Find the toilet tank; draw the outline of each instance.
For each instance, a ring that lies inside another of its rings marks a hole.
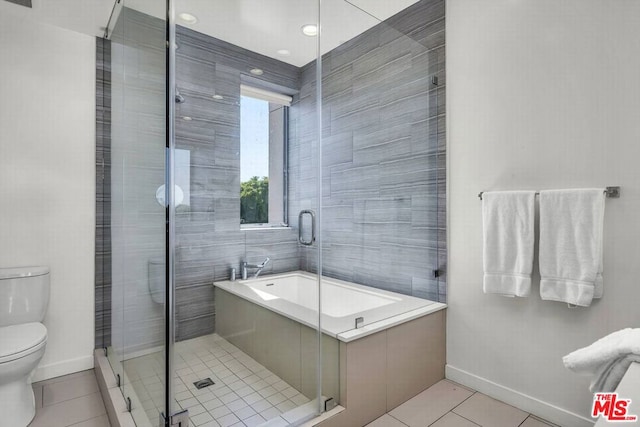
[[[32,267],[0,268],[0,327],[31,322],[42,322],[47,310],[49,299],[49,268],[44,266],[35,266]]]
[[[148,264],[148,281],[151,298],[155,303],[164,304],[165,300],[165,283],[166,279],[165,268],[165,259],[161,257],[154,257],[149,259]]]

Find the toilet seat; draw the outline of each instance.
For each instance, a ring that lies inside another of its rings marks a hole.
[[[0,327],[0,364],[12,361],[26,356],[38,350],[46,344],[47,334],[47,329],[43,324],[35,322],[22,324]]]

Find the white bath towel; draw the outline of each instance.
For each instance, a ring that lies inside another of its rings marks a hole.
[[[482,194],[483,206],[483,259],[484,273],[483,288],[485,293],[491,293],[514,297],[527,297],[530,293],[534,246],[534,233],[535,191],[506,191],[504,192],[486,192]]]
[[[588,346],[577,350],[563,357],[564,366],[579,374],[593,376],[590,388],[591,392],[614,391],[620,380],[632,362],[640,360],[640,328],[636,329],[627,328],[610,334]]]
[[[635,362],[640,364],[640,355],[634,354],[630,354],[616,359],[611,362],[604,365],[596,374],[593,378],[590,385],[590,391],[594,393],[603,392],[614,392],[631,364]]]
[[[584,374],[594,374],[603,364],[628,354],[640,354],[640,328],[626,328],[621,330],[614,332],[600,339],[588,346],[577,350],[565,356],[563,360],[565,367],[577,373]]]
[[[594,298],[602,297],[603,282],[602,274],[604,212],[604,188],[596,189],[554,190],[540,192],[540,232],[539,265],[541,278],[540,293],[543,300],[559,301],[580,306],[589,306]]]

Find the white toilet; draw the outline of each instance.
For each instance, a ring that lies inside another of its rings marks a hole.
[[[35,416],[35,401],[30,379],[44,354],[47,338],[47,329],[42,323],[47,309],[49,298],[49,267],[21,267],[17,268],[0,269],[0,401],[1,425],[20,427],[26,427]]]

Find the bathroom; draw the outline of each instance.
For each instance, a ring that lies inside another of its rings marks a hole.
[[[640,72],[640,5],[633,1],[448,0],[216,1],[70,0],[54,5],[44,1],[0,0],[0,197],[0,267],[47,266],[46,350],[29,380],[34,383],[35,426],[100,425],[261,425],[394,426],[398,425],[593,426],[589,379],[564,367],[562,357],[613,332],[639,326],[636,252],[640,226],[633,213],[640,205],[638,159]],[[483,292],[483,203],[477,194],[490,191],[602,188],[619,186],[619,197],[605,198],[603,250],[604,295],[585,308],[540,298],[538,210],[530,296],[514,299]],[[268,196],[244,195],[266,183]]]

